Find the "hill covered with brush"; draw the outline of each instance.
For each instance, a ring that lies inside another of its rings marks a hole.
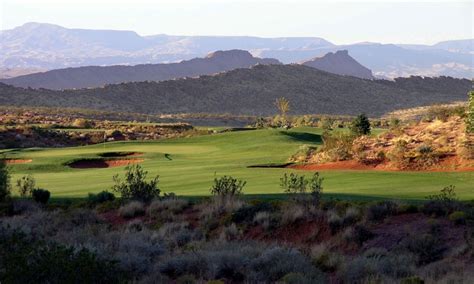
[[[426,78],[415,77],[396,81],[366,80],[348,76],[342,76],[299,65],[258,65],[251,68],[238,69],[212,76],[202,76],[198,78],[188,78],[158,82],[139,82],[108,85],[101,88],[57,91],[43,89],[39,90],[19,88],[3,84],[0,85],[0,105],[66,107],[84,108],[145,113],[221,113],[257,115],[273,115],[276,111],[274,104],[276,98],[285,97],[291,102],[290,114],[343,114],[352,115],[364,112],[371,116],[377,116],[397,109],[464,100],[471,87],[471,80],[456,79],[448,77]],[[443,86],[438,88],[433,86]]]

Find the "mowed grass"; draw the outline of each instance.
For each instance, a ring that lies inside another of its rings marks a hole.
[[[279,185],[279,178],[289,169],[275,168],[246,168],[251,165],[271,163],[283,163],[304,144],[321,145],[321,130],[313,128],[300,128],[287,131],[272,129],[223,133],[219,134],[156,141],[126,142],[115,142],[82,147],[51,149],[28,149],[4,151],[8,158],[19,158],[32,159],[32,163],[11,165],[13,181],[26,174],[33,174],[37,181],[38,186],[50,190],[53,197],[85,197],[89,193],[110,189],[114,174],[123,174],[125,167],[118,167],[98,169],[71,169],[65,163],[80,158],[93,158],[104,152],[121,151],[144,152],[143,156],[132,158],[142,158],[146,160],[140,164],[149,172],[149,176],[160,175],[160,187],[165,192],[174,192],[179,195],[192,196],[209,195],[209,189],[215,176],[229,175],[246,180],[245,193],[267,195],[283,193]],[[322,171],[324,192],[331,196],[355,199],[377,199],[381,198],[418,200],[439,192],[443,187],[451,184],[456,186],[456,191],[460,198],[465,200],[474,199],[474,172],[431,172],[330,171]],[[300,171],[301,174],[311,175],[311,172]]]

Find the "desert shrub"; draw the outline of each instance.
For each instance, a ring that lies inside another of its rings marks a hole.
[[[31,200],[14,200],[12,203],[12,213],[15,214],[35,213],[41,209],[39,205],[35,202]]]
[[[374,235],[366,226],[359,224],[352,227],[347,228],[344,234],[345,239],[348,241],[354,242],[360,246],[360,245],[374,237]]]
[[[166,241],[169,246],[174,247],[182,247],[187,244],[193,241],[197,241],[202,239],[203,235],[199,230],[192,230],[190,226],[187,222],[169,222],[164,224],[158,229],[158,234],[162,239]]]
[[[302,175],[301,176],[295,173],[291,173],[289,174],[285,173],[281,179],[280,177],[280,186],[284,191],[286,193],[291,195],[293,199],[298,202],[307,203],[308,199],[308,193],[310,194],[311,202],[314,205],[318,206],[320,202],[322,193],[322,185],[323,179],[317,171],[309,179]]]
[[[426,282],[423,279],[418,276],[410,276],[412,277],[408,277],[401,279],[401,284],[423,284]]]
[[[439,238],[437,234],[429,234],[425,234],[417,235],[419,234],[412,235],[405,239],[402,246],[410,252],[418,256],[418,264],[426,264],[441,259],[446,248]]]
[[[352,157],[352,151],[353,143],[355,136],[351,133],[346,133],[342,131],[336,131],[331,133],[327,132],[323,133],[322,137],[323,141],[323,145],[321,149],[328,157],[329,161],[339,161],[350,160]]]
[[[456,196],[455,190],[455,186],[452,185],[445,187],[441,190],[439,194],[433,195],[428,196],[429,201],[423,205],[423,212],[428,215],[442,216],[446,216],[460,208],[461,206]]]
[[[176,279],[176,284],[193,284],[197,283],[197,282],[194,276],[190,275],[184,275]]]
[[[26,235],[17,232],[9,233],[2,231],[0,234],[0,266],[0,281],[7,283],[63,283],[69,281],[73,283],[116,283],[123,282],[128,278],[117,266],[115,262],[99,259],[97,255],[85,249],[76,250],[73,248],[60,245],[53,243],[48,243],[27,238]]]
[[[0,202],[4,201],[9,197],[10,193],[10,173],[5,161],[3,161],[5,160],[0,158]]]
[[[417,213],[419,210],[418,206],[414,204],[402,204],[401,206],[400,204],[399,211],[401,213]]]
[[[324,280],[323,274],[311,264],[311,261],[298,251],[299,250],[277,247],[276,247],[265,250],[261,255],[250,262],[251,273],[250,282],[274,282],[279,280],[289,273],[301,273],[313,281],[313,283],[325,281]]]
[[[90,193],[88,195],[88,201],[95,204],[96,203],[102,203],[115,200],[115,195],[112,193],[108,191],[102,191],[96,194]]]
[[[450,106],[436,105],[428,108],[426,115],[426,119],[431,120],[437,119],[443,121],[443,122],[447,121],[449,117],[454,116],[464,116],[465,112],[465,107],[463,106]]]
[[[220,237],[221,240],[226,240],[228,241],[237,239],[242,233],[241,230],[239,230],[235,223],[233,223],[228,226],[225,226],[222,230]]]
[[[21,197],[26,197],[31,194],[35,187],[36,182],[33,176],[31,175],[26,175],[28,176],[24,176],[17,180],[16,185],[19,193]]]
[[[159,200],[154,200],[149,206],[147,210],[147,212],[150,216],[157,217],[158,215],[164,211],[168,211],[172,213],[177,214],[183,212],[184,209],[189,206],[189,202],[188,201],[184,199],[172,198],[167,198]]]
[[[81,118],[78,118],[73,121],[72,126],[76,128],[90,128],[92,127],[92,123],[89,121],[85,119]]]
[[[384,201],[371,205],[367,208],[367,219],[371,221],[376,221],[376,222],[384,220],[387,217],[396,213],[398,209],[398,205],[395,203],[391,201]]]
[[[360,210],[354,207],[348,207],[343,217],[343,223],[345,226],[354,224],[354,223],[358,221],[360,217]]]
[[[114,176],[113,179],[115,183],[112,188],[113,191],[120,193],[121,197],[125,199],[133,199],[142,201],[146,202],[150,201],[154,198],[159,197],[161,191],[158,187],[159,176],[157,176],[150,181],[146,181],[146,177],[148,172],[143,170],[143,168],[139,165],[126,166],[125,180],[123,180],[117,175]]]
[[[357,136],[365,135],[369,135],[371,131],[371,127],[370,122],[368,118],[365,114],[361,114],[355,118],[352,122],[350,128],[352,133]]]
[[[266,229],[270,228],[271,224],[272,221],[270,212],[262,211],[255,213],[255,215],[253,221],[256,224],[260,225],[265,229]]]
[[[392,150],[388,153],[388,157],[390,161],[400,168],[404,168],[408,166],[409,162],[409,158],[405,155],[408,151],[407,144],[409,143],[401,138],[400,140],[396,141],[395,145]]]
[[[39,203],[44,204],[48,203],[50,197],[50,193],[49,191],[44,189],[36,188],[31,192],[33,200]]]
[[[214,179],[214,183],[210,190],[211,194],[215,196],[224,197],[228,197],[232,198],[233,197],[242,194],[244,186],[246,185],[246,181],[239,180],[230,176],[222,176],[224,177]]]
[[[466,223],[466,216],[465,212],[461,211],[455,211],[449,215],[449,219],[457,225],[461,225]]]
[[[253,221],[255,216],[260,212],[264,211],[267,212],[272,212],[276,209],[274,207],[271,203],[265,202],[257,202],[257,203],[245,205],[238,209],[234,212],[232,214],[232,222],[239,223],[246,222],[244,223],[249,223]]]
[[[337,212],[335,211],[328,211],[328,214],[327,221],[332,233],[334,234],[342,228],[343,228],[344,223],[343,222],[343,218],[339,216]]]
[[[133,201],[126,204],[119,208],[119,212],[118,210],[119,215],[125,218],[131,218],[144,215],[145,213],[145,207],[143,203],[138,201]]]
[[[311,248],[310,254],[312,259],[312,263],[321,270],[325,272],[333,272],[337,270],[341,265],[343,261],[343,257],[341,255],[334,253],[329,250],[325,244],[319,244]]]
[[[305,210],[302,206],[298,205],[289,205],[282,209],[281,222],[281,223],[285,225],[292,224],[299,221],[304,219],[306,217]]]

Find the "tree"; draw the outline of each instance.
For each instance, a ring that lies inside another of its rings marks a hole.
[[[150,181],[146,181],[146,177],[148,172],[143,170],[143,168],[139,165],[134,165],[128,166],[126,168],[125,180],[123,180],[117,175],[114,176],[113,179],[115,183],[112,187],[112,190],[121,194],[121,197],[125,199],[132,199],[139,200],[147,202],[155,198],[159,197],[161,191],[158,187],[159,176],[157,176]]]
[[[284,126],[287,122],[287,118],[286,116],[289,111],[290,107],[289,104],[289,100],[283,97],[276,99],[275,105],[280,113]]]
[[[2,202],[6,200],[6,199],[10,194],[10,175],[9,170],[4,159],[0,159],[0,202]]]
[[[370,122],[368,118],[365,114],[361,114],[358,116],[352,121],[351,126],[351,131],[354,135],[358,136],[365,135],[369,135],[371,132],[371,127]]]

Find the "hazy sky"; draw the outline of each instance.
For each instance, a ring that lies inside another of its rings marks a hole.
[[[396,2],[378,1],[297,1],[204,0],[169,0],[165,1],[127,0],[0,0],[0,29],[10,29],[28,22],[43,22],[52,23],[72,28],[110,29],[133,30],[142,35],[158,34],[162,33],[185,35],[245,35],[269,37],[285,36],[313,36],[322,37],[334,43],[341,44],[368,41],[388,43],[414,43],[431,44],[443,40],[473,38],[474,15],[474,6],[472,2],[440,1],[400,1]]]

